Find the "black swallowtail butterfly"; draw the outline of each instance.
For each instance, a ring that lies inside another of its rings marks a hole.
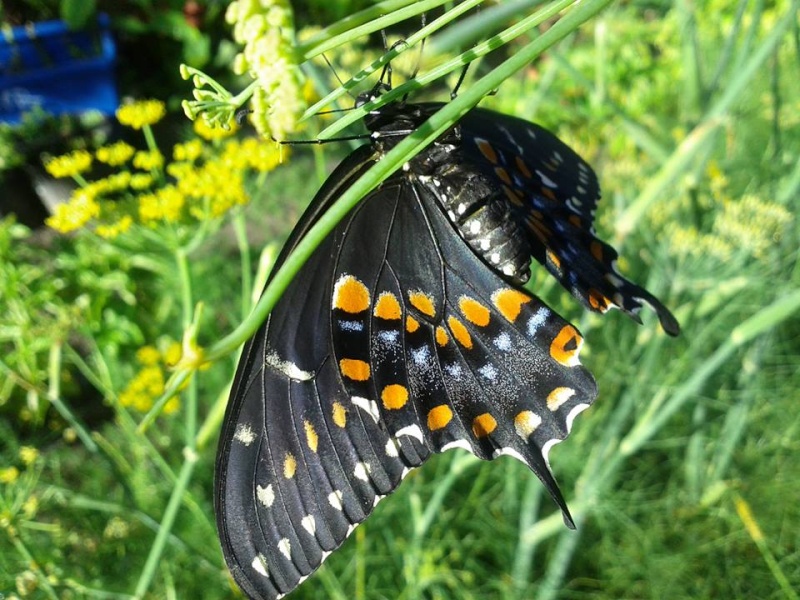
[[[221,435],[216,468],[216,514],[224,555],[237,583],[252,598],[277,598],[299,586],[403,478],[432,454],[459,446],[488,461],[502,454],[514,456],[533,469],[572,526],[567,507],[548,466],[548,450],[567,436],[575,416],[590,405],[597,394],[594,378],[577,360],[582,341],[579,331],[519,286],[527,280],[532,255],[587,307],[602,312],[615,305],[635,317],[643,302],[655,308],[666,331],[677,335],[678,324],[666,308],[648,292],[623,278],[614,267],[616,252],[593,235],[592,222],[600,187],[592,170],[575,152],[541,126],[476,107],[453,128],[365,197],[333,231],[302,268],[241,356]],[[366,116],[373,143],[358,148],[337,167],[309,206],[278,259],[279,265],[320,215],[363,173],[442,105],[392,103]]]

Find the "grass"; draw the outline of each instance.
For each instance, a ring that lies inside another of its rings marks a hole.
[[[431,599],[796,598],[800,582],[800,473],[797,410],[800,352],[797,198],[800,188],[800,88],[796,76],[800,59],[795,2],[763,3],[742,1],[736,3],[612,5],[485,102],[549,126],[580,150],[600,175],[604,196],[598,212],[598,231],[620,249],[622,270],[659,296],[681,320],[682,337],[668,339],[649,314],[641,327],[618,314],[587,315],[543,274],[535,274],[532,289],[579,326],[588,341],[583,361],[597,376],[601,396],[550,458],[579,528],[568,532],[535,477],[509,457],[486,464],[458,451],[438,456],[412,475],[292,598]],[[26,422],[7,403],[0,424],[3,464],[19,469],[16,481],[0,484],[0,595],[39,598],[236,598],[217,545],[211,506],[215,427],[214,408],[225,395],[234,362],[228,355],[194,380],[201,429],[190,461],[184,450],[192,422],[163,414],[143,433],[137,416],[116,409],[113,419],[85,425],[86,440],[76,441],[53,411]],[[175,292],[116,256],[96,256],[76,242],[77,258],[55,274],[101,294],[113,273],[117,286],[96,321],[100,352],[48,351],[51,361],[85,365],[84,374],[111,399],[135,371],[130,350],[163,332],[177,339]],[[241,320],[239,252],[234,229],[225,228],[188,263],[203,304],[201,344],[227,333]],[[267,243],[282,241],[315,188],[313,158],[297,149],[287,167],[276,170],[248,208],[245,220],[254,255]],[[51,314],[59,296],[40,279],[27,283],[41,302],[32,318]],[[81,423],[88,421],[77,405],[98,402],[73,381],[61,382]],[[32,265],[46,258],[4,243],[4,255]],[[40,455],[28,464],[20,456],[22,446],[36,447]],[[175,521],[163,526],[169,505]],[[158,530],[163,550],[153,551]]]

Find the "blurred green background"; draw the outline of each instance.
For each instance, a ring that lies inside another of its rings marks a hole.
[[[550,458],[579,528],[568,532],[534,475],[510,457],[485,464],[458,450],[434,458],[406,480],[292,598],[434,599],[797,598],[800,581],[800,318],[798,195],[800,191],[800,26],[796,1],[675,1],[615,2],[504,85],[482,105],[541,123],[572,145],[597,171],[604,194],[597,213],[597,233],[620,251],[620,270],[661,298],[682,323],[681,337],[667,338],[651,314],[640,327],[621,314],[588,315],[542,271],[535,272],[529,288],[578,326],[587,340],[582,359],[598,380],[600,396]],[[59,235],[45,227],[28,228],[11,213],[0,220],[0,598],[237,598],[218,547],[212,509],[213,464],[219,420],[236,356],[214,362],[193,380],[201,426],[196,439],[197,461],[187,473],[185,406],[161,414],[145,432],[137,427],[169,373],[169,356],[183,334],[179,267],[151,240],[107,241],[92,235]],[[227,69],[236,51],[223,18],[227,2],[66,2],[4,1],[0,14],[7,25],[45,18],[89,19],[96,9],[109,12],[120,47],[118,80],[122,96],[163,99],[172,116],[155,128],[161,139],[187,140],[193,135],[177,106],[191,92],[176,70],[184,61],[235,85]],[[265,265],[347,146],[294,147],[281,166],[246,181],[250,203],[210,226],[185,263],[202,311],[198,343],[208,345],[233,330],[250,305],[243,283],[257,271],[259,253]],[[75,147],[92,147],[92,137],[73,123],[45,145],[28,144],[20,155],[18,142],[44,132],[2,130],[0,156],[16,156],[14,168]],[[318,1],[295,4],[297,28],[327,25],[368,4]],[[347,78],[381,51],[375,35],[332,59]],[[162,377],[145,406],[123,406],[120,399],[149,364]],[[154,540],[176,486],[187,475],[161,553],[153,554]],[[536,8],[533,2],[515,2],[508,22]],[[492,56],[472,68],[466,83],[494,66]],[[419,97],[446,100],[450,89],[444,85]],[[415,30],[415,21],[391,33],[401,36]],[[322,61],[313,72],[333,79]],[[314,137],[314,123],[296,137]],[[470,28],[457,32],[469,44]],[[527,40],[502,50],[507,56]],[[149,359],[141,348],[158,349]]]

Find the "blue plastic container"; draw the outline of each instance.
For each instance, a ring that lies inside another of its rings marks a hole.
[[[108,15],[99,15],[96,27],[79,31],[70,31],[63,21],[48,21],[2,30],[0,37],[0,122],[18,123],[23,113],[38,105],[51,114],[77,114],[94,109],[105,114],[113,114],[118,106],[118,98],[113,72],[116,55],[116,47],[109,29]]]

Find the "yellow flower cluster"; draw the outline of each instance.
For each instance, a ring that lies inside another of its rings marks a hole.
[[[147,346],[140,348],[136,355],[137,361],[141,366],[140,370],[128,384],[119,397],[120,405],[131,408],[144,413],[152,408],[154,401],[164,393],[165,385],[164,369],[174,358],[175,352],[180,353],[180,344],[174,341],[169,343],[163,352],[154,346]],[[177,396],[170,399],[164,407],[165,414],[171,414],[177,411],[181,405]]]
[[[46,221],[49,226],[58,231],[64,233],[68,233],[76,230],[84,226],[92,219],[98,216],[100,212],[100,206],[91,195],[79,189],[72,196],[69,202],[57,206],[54,214],[50,217]]]
[[[161,168],[164,164],[164,156],[157,150],[150,151],[140,151],[136,153],[133,159],[133,166],[144,171],[149,171]]]
[[[234,71],[238,74],[250,73],[259,83],[259,87],[253,94],[251,120],[261,135],[281,140],[296,127],[297,121],[305,108],[303,93],[303,78],[295,57],[295,31],[291,6],[288,0],[237,0],[229,4],[225,19],[233,25],[233,38],[244,46],[242,51],[234,60]]]
[[[60,178],[73,177],[90,169],[92,162],[92,155],[88,152],[84,150],[78,150],[68,154],[53,158],[45,163],[45,168],[50,175],[56,178]]]
[[[129,232],[137,225],[154,227],[167,223],[181,223],[218,218],[234,207],[245,204],[248,200],[245,188],[246,173],[269,171],[282,162],[285,151],[274,143],[252,138],[241,141],[234,138],[224,139],[230,132],[219,129],[210,129],[198,119],[194,129],[211,141],[206,143],[198,137],[173,146],[170,153],[173,160],[165,165],[166,159],[148,136],[148,150],[137,151],[122,141],[97,150],[94,158],[111,166],[120,166],[128,163],[130,167],[94,181],[79,180],[81,187],[75,190],[67,203],[60,205],[47,221],[48,225],[65,234],[83,228],[91,228],[100,237],[111,239]],[[51,161],[57,172],[64,172],[64,165],[74,172],[76,167],[83,168],[93,160],[92,154],[78,155],[74,153]],[[144,114],[139,116],[137,123],[153,121]],[[122,108],[139,107],[140,112],[149,113],[142,108],[144,102]],[[120,110],[126,121],[133,122],[134,117]]]
[[[691,255],[699,258],[712,257],[720,261],[728,261],[735,255],[744,253],[760,260],[768,260],[768,252],[783,235],[793,219],[792,214],[781,205],[763,200],[755,196],[750,195],[734,200],[725,198],[715,217],[710,233],[701,233],[696,228],[676,225],[671,226],[671,251],[677,255]]]
[[[119,107],[116,113],[117,119],[121,124],[137,130],[147,127],[160,121],[166,114],[165,104],[158,100],[145,100],[130,103]]]
[[[135,149],[131,146],[123,141],[119,141],[111,145],[99,148],[96,153],[97,160],[111,166],[120,166],[127,162],[135,154]]]
[[[185,201],[184,195],[173,185],[169,185],[158,190],[154,193],[144,195],[139,197],[139,217],[142,223],[149,224],[160,221],[176,222],[181,219],[181,214]]]

